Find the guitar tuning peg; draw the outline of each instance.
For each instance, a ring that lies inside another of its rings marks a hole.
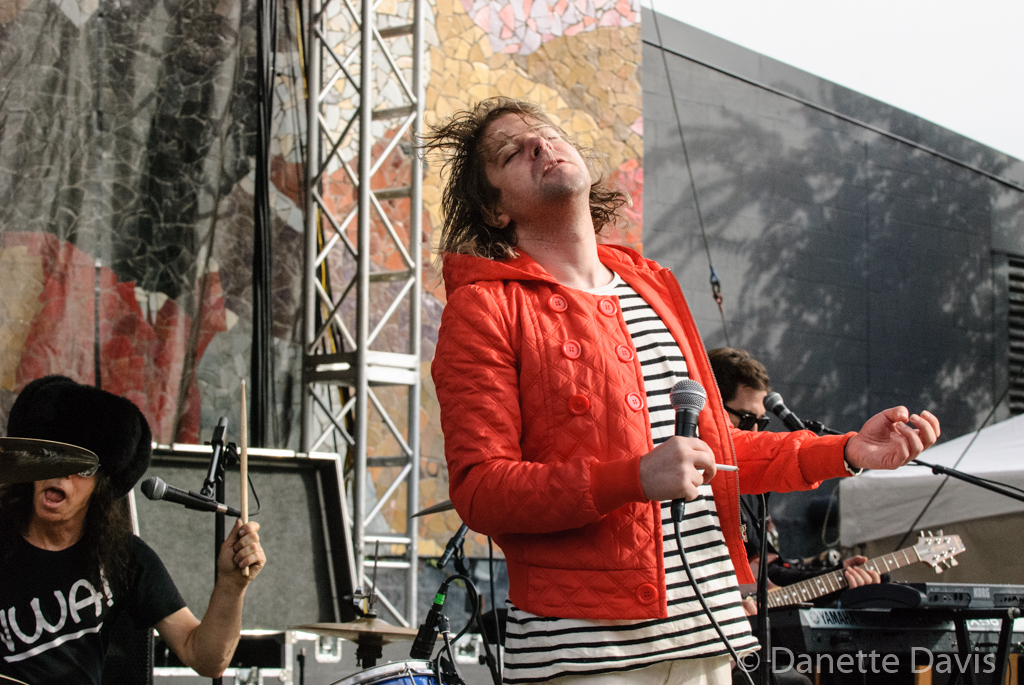
[[[948,565],[949,567],[958,566],[958,562],[955,558],[951,557],[948,561]]]
[[[944,570],[941,564],[938,564],[934,566],[935,573],[937,574],[941,574]]]
[[[934,537],[933,534],[931,530],[929,530],[927,534],[927,535],[929,538]]]
[[[943,531],[944,530],[940,529],[937,535],[940,537],[944,536],[943,535]]]

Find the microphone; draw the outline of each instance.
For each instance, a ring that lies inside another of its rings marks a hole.
[[[445,580],[441,585],[425,620],[419,628],[410,652],[411,659],[430,660],[437,639],[439,622],[445,601],[449,582]]]
[[[459,548],[463,543],[469,527],[463,523],[460,527],[457,532],[449,541],[443,554],[438,563],[438,569],[443,569],[447,564],[456,554]]]
[[[242,512],[190,491],[185,491],[166,484],[160,477],[152,477],[142,482],[140,487],[144,495],[151,500],[164,500],[184,505],[188,509],[220,513],[235,517],[240,517]]]
[[[794,413],[787,408],[780,394],[776,392],[770,392],[764,399],[763,403],[766,409],[775,414],[784,424],[789,431],[795,431],[807,429],[804,423]]]
[[[707,398],[706,392],[699,382],[688,378],[679,381],[673,386],[670,392],[670,401],[675,411],[675,435],[685,437],[696,437],[696,432],[699,414],[706,404]],[[684,499],[674,499],[671,508],[673,519],[678,522],[682,521],[684,511]]]

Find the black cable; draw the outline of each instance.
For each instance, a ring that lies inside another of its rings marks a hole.
[[[832,549],[838,546],[841,540],[840,536],[830,543],[825,539],[829,520],[834,506],[838,499],[838,485],[831,491],[824,518],[820,538],[823,545],[828,549]]]
[[[989,484],[1003,488],[1011,489],[1024,494],[1024,489],[1018,487],[1008,483],[1004,483],[974,475],[973,477],[978,480]]]
[[[502,627],[499,619],[494,578],[494,555],[492,538],[487,535],[488,545],[489,579],[491,598],[491,605],[494,618],[495,632],[497,643],[495,646],[498,653],[496,661],[499,680],[503,679],[503,665],[501,655],[501,649],[503,645]],[[481,626],[481,631],[486,632],[485,627]]]
[[[434,670],[440,685],[466,685],[464,680],[458,669],[453,648],[454,641],[450,640],[447,617],[441,615],[441,621],[444,626],[442,633],[444,644],[442,649],[434,660],[435,666]],[[450,683],[445,683],[441,666],[441,660],[446,650],[449,657],[449,662],[451,666],[455,680]]]
[[[444,581],[445,587],[457,578],[463,581],[473,607],[473,613],[463,628],[452,641],[453,644],[465,635],[474,623],[478,626],[484,647],[488,666],[495,684],[501,685],[501,678],[496,661],[493,656],[480,611],[480,594],[472,580],[465,574],[458,573],[450,576]]]
[[[453,574],[447,578],[445,582],[449,584],[452,580],[461,579],[465,584],[467,592],[471,594],[471,601],[473,608],[473,612],[467,623],[454,639],[453,642],[457,642],[461,637],[465,635],[473,624],[478,621],[480,616],[479,605],[479,594],[474,584],[466,575],[460,574]]]
[[[278,8],[277,0],[256,0],[256,80],[257,104],[253,250],[251,283],[252,287],[252,326],[250,370],[252,397],[249,422],[253,446],[266,447],[272,440],[270,423],[276,414],[273,410],[273,363],[271,346],[272,308],[271,304],[272,274],[272,218],[269,201],[270,189],[270,139],[272,126],[274,85],[276,61],[277,18]]]
[[[691,190],[710,271],[710,281],[713,297],[718,307],[722,324],[726,346],[731,347],[723,307],[723,298],[721,292],[721,282],[716,273],[713,265],[705,226],[683,131],[677,103],[664,49],[662,47],[661,54],[670,98],[673,108],[682,147],[683,155],[689,178]],[[658,18],[658,14],[654,9],[652,0],[652,12],[659,44],[662,43]]]
[[[771,665],[772,661],[771,654],[769,619],[767,611],[767,571],[769,562],[767,558],[768,510],[768,494],[762,492],[759,496],[760,504],[760,523],[761,527],[759,541],[761,552],[758,569],[757,590],[758,630],[757,638],[764,652],[762,661],[759,665],[759,680],[762,685],[767,685],[772,681]]]
[[[742,671],[749,685],[755,685],[751,677],[743,668],[739,656],[729,641],[712,613],[699,589],[687,559],[682,541],[679,522],[673,517],[673,524],[675,537],[679,554],[685,569],[692,589],[709,620],[728,650],[740,671]],[[685,502],[681,505],[685,508]]]
[[[254,485],[250,477],[247,473],[247,478],[250,491],[251,491],[256,504],[256,508],[254,512],[249,512],[249,518],[254,517],[259,514],[261,507],[260,501]]]
[[[927,511],[948,481],[950,477],[946,476],[936,489],[894,549],[894,551],[900,550],[907,538],[911,536],[916,528],[918,523]],[[979,435],[981,431],[992,417],[997,409],[1007,396],[1012,385],[1008,384],[1006,389],[1003,394],[994,405],[989,413],[981,423],[969,442],[951,468],[956,469]]]

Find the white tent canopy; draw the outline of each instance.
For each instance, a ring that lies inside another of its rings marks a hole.
[[[930,469],[909,465],[894,471],[874,471],[843,480],[840,485],[840,535],[842,546],[848,546],[905,533],[946,477],[933,474]],[[921,460],[1024,489],[1024,414],[983,429],[958,465],[954,466],[974,436],[969,434],[940,445],[923,453]],[[915,528],[935,530],[953,523],[1024,511],[1024,503],[950,477]]]

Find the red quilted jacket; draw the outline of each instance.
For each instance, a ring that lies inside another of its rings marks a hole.
[[[616,347],[633,345],[615,297],[602,298],[560,285],[529,256],[501,262],[464,255],[445,255],[444,276],[448,296],[431,371],[440,404],[452,503],[470,529],[492,536],[506,555],[512,601],[521,609],[544,616],[598,619],[641,619],[667,616],[660,505],[645,498],[639,480],[639,459],[653,448],[646,405],[642,372],[635,355],[617,356]],[[721,463],[740,464],[740,473],[718,472],[712,487],[726,543],[741,583],[753,582],[741,537],[738,494],[814,488],[823,479],[846,475],[842,450],[848,436],[818,437],[811,433],[754,433],[735,430],[728,421],[702,342],[673,274],[625,247],[599,246],[600,259],[649,302],[668,327],[685,356],[690,376],[706,387],[709,403],[698,419],[700,434]]]

